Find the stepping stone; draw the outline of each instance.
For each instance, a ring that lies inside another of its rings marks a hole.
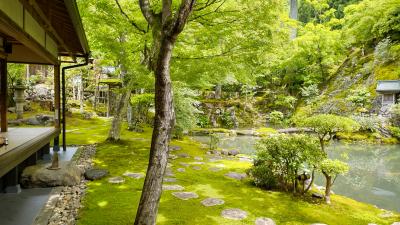
[[[368,225],[376,225],[378,224],[372,223],[368,223]]]
[[[318,223],[314,223],[312,224],[310,225],[326,225],[328,224]]]
[[[178,151],[182,149],[180,146],[176,146],[170,145],[169,148],[170,151]]]
[[[168,159],[172,159],[173,160],[178,158],[178,156],[173,154],[169,154]]]
[[[223,164],[216,164],[215,166],[220,168],[224,168],[226,166]]]
[[[272,219],[264,217],[259,217],[261,218],[257,218],[255,222],[255,225],[276,225],[276,224]]]
[[[253,159],[246,157],[239,157],[239,161],[248,162],[253,163]]]
[[[242,180],[247,177],[247,175],[243,173],[230,172],[224,175],[230,178],[238,180]]]
[[[220,205],[224,204],[224,200],[215,198],[206,198],[208,199],[203,199],[205,200],[201,201],[201,204],[207,207],[213,206]]]
[[[174,178],[167,177],[163,179],[163,182],[177,182],[177,180],[178,179]]]
[[[223,168],[216,167],[212,167],[208,169],[211,171],[216,172],[223,170],[221,169]]]
[[[163,185],[162,188],[162,190],[167,191],[171,190],[178,191],[183,191],[184,189],[184,187],[179,185]]]
[[[97,180],[102,178],[108,175],[108,171],[103,169],[91,169],[87,170],[84,174],[85,178],[88,180]]]
[[[400,225],[400,222],[395,222],[390,225]]]
[[[196,156],[195,158],[194,156],[194,159],[200,161],[204,159],[201,157]]]
[[[180,162],[179,164],[185,167],[189,167],[191,165],[187,163]]]
[[[192,164],[198,165],[202,165],[206,163],[202,162],[193,162]]]
[[[108,182],[112,184],[120,184],[125,182],[124,178],[118,176],[116,177],[112,177],[108,179]]]
[[[177,155],[179,156],[177,157],[184,158],[190,158],[190,155],[186,153],[181,153]]]
[[[164,176],[169,177],[170,177],[173,176],[171,177],[175,176],[171,168],[167,168],[165,172]]]
[[[183,168],[178,168],[177,171],[180,172],[185,172],[185,169]]]
[[[240,209],[234,208],[230,209],[226,209],[221,212],[221,216],[228,219],[235,220],[241,220],[246,218],[247,216],[247,212]]]
[[[201,170],[201,167],[197,166],[193,166],[192,169],[195,170]]]
[[[142,173],[141,173],[126,172],[122,175],[125,176],[137,179],[143,178],[145,175]]]
[[[178,198],[182,200],[186,200],[200,197],[195,193],[193,192],[174,192],[171,194]]]

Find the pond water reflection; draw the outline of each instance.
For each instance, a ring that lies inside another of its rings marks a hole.
[[[350,197],[354,199],[376,205],[381,208],[398,211],[400,211],[400,145],[378,145],[356,144],[347,144],[339,142],[334,142],[328,148],[328,153],[331,158],[343,160],[350,165],[350,172],[344,176],[339,177],[333,187],[333,191],[338,194]],[[219,145],[220,148],[227,149],[236,149],[245,154],[255,154],[254,144],[258,139],[257,137],[247,136],[243,136],[227,137],[223,136]],[[205,136],[196,136],[194,139],[203,143],[209,143],[209,137]],[[322,176],[316,178],[316,184],[320,185],[324,185],[324,180]]]

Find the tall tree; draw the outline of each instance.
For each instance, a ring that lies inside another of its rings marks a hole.
[[[154,62],[152,66],[155,77],[155,118],[150,153],[149,163],[139,205],[134,225],[151,225],[155,224],[162,190],[162,182],[167,164],[169,149],[169,142],[171,138],[171,132],[174,126],[175,120],[172,92],[172,85],[170,77],[170,64],[172,53],[177,37],[183,30],[194,7],[195,0],[182,0],[178,9],[173,14],[172,9],[172,0],[162,0],[161,13],[156,13],[151,7],[149,0],[139,0],[140,9],[147,22],[152,29]]]
[[[298,19],[298,1],[296,0],[290,0],[290,7],[289,18],[297,21]],[[293,27],[291,28],[290,39],[293,40],[297,35],[297,28]]]

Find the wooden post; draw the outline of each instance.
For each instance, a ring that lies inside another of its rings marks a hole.
[[[54,65],[54,106],[55,114],[54,116],[55,128],[60,128],[60,65]]]
[[[60,114],[61,116],[60,109],[60,65],[54,65],[54,108],[55,112],[54,117],[55,128],[59,129],[60,127]],[[60,149],[59,140],[59,135],[58,135],[54,138],[53,147],[53,152],[52,165],[47,169],[51,169],[54,170],[59,169],[59,160],[58,153]],[[48,149],[48,144],[44,148]]]
[[[7,61],[5,57],[4,58],[0,58],[0,110],[1,128],[1,132],[7,132],[8,128],[7,114],[8,104],[8,96],[7,75]]]

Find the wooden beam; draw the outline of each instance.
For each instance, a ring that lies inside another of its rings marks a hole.
[[[1,132],[7,132],[8,128],[7,112],[8,108],[8,95],[7,76],[7,62],[6,58],[1,58],[0,61],[0,110],[1,128]]]
[[[0,12],[0,31],[6,34],[7,35],[12,37],[27,47],[28,47],[38,55],[48,62],[48,64],[53,64],[51,65],[57,64],[58,60],[57,57],[54,56],[49,53],[47,49],[46,49],[36,41],[21,28],[13,21],[9,19],[7,15],[5,15],[1,10]]]
[[[43,22],[44,23],[43,26],[47,32],[51,34],[59,43],[69,54],[69,56],[75,60],[75,57],[72,50],[68,47],[64,41],[59,35],[53,27],[52,23],[51,22],[42,10],[35,0],[28,0],[30,1],[24,0],[20,0],[24,6],[24,7],[29,8],[28,5],[29,4],[37,14]]]

